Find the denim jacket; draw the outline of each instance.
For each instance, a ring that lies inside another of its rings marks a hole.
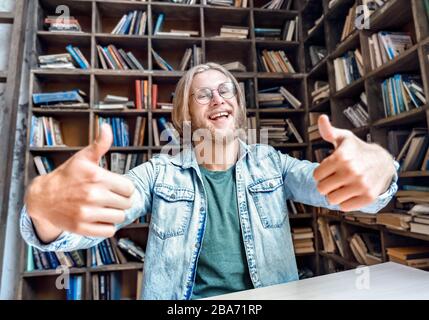
[[[192,149],[186,149],[176,156],[159,155],[128,172],[126,176],[134,182],[136,189],[132,208],[126,211],[126,221],[117,226],[118,230],[148,212],[152,212],[144,266],[143,289],[142,299],[191,299],[197,263],[204,234],[207,211],[207,200],[198,164]],[[236,164],[236,185],[239,216],[247,261],[252,283],[256,288],[298,280],[298,274],[288,216],[287,199],[313,206],[322,207],[338,210],[338,206],[329,205],[326,198],[318,192],[312,172],[319,164],[295,159],[266,145],[247,145],[240,141],[240,149],[239,158]],[[52,243],[42,244],[35,234],[32,223],[24,206],[21,216],[21,233],[26,242],[44,251],[67,251],[88,248],[97,244],[104,239],[82,236],[65,231]],[[397,190],[397,174],[387,191],[378,197],[374,203],[360,210],[364,212],[375,213],[388,203]]]

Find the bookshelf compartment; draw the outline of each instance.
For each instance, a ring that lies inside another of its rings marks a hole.
[[[197,47],[202,49],[202,44],[200,40],[188,38],[179,40],[177,39],[163,39],[157,38],[152,40],[152,49],[163,59],[167,62],[167,64],[174,70],[166,70],[161,67],[157,62],[152,52],[152,70],[163,70],[168,72],[173,71],[180,71],[180,67],[182,59],[187,49],[192,49]],[[187,64],[186,70],[187,68],[188,70],[193,60],[194,53],[192,52],[190,60]],[[202,60],[202,50],[201,53],[197,59]]]
[[[67,300],[67,289],[58,289],[56,285],[57,279],[61,274],[55,274],[47,276],[29,277],[24,277],[23,280],[23,293],[22,299],[27,300]],[[82,277],[82,290],[81,294],[83,300],[85,296],[85,283],[84,274],[81,274],[80,277]],[[60,285],[64,285],[64,281],[60,281]],[[74,277],[78,275],[73,274],[69,277]],[[69,284],[70,286],[70,279]]]
[[[90,274],[90,286],[91,298],[94,300],[136,300],[141,298],[137,296],[138,286],[141,293],[142,270],[134,269],[136,270],[129,270],[105,272],[95,272]]]
[[[110,34],[118,24],[123,16],[128,13],[136,10],[146,12],[146,17],[149,14],[148,9],[148,5],[144,2],[137,2],[129,1],[125,3],[116,3],[105,1],[98,1],[96,4],[96,27],[95,32],[98,33]],[[148,33],[148,17],[146,20],[146,29],[144,34],[147,35]]]
[[[246,43],[234,42],[228,43],[228,50],[225,50],[225,44],[221,42],[215,41],[206,41],[206,62],[214,62],[220,64],[225,64],[237,61],[244,65],[247,72],[255,72],[253,63],[254,59],[254,54],[251,43]]]
[[[266,37],[262,35],[258,35],[256,31],[261,28],[280,29],[280,33],[281,33],[285,23],[290,20],[295,21],[295,18],[298,17],[294,12],[279,12],[267,10],[268,11],[258,11],[254,12],[254,21],[255,29],[254,27],[255,34],[254,36],[256,40],[269,40],[274,37]],[[296,37],[296,30],[299,30],[301,21],[299,21],[297,26],[295,25],[293,33],[293,37],[291,41],[299,41],[299,37]],[[281,39],[280,35],[277,35],[275,40],[286,41]]]
[[[251,25],[251,19],[249,11],[245,10],[229,10],[225,8],[220,8],[208,7],[204,9],[204,23],[205,37],[210,38],[215,37],[219,39],[217,36],[219,36],[221,31],[221,27],[223,26],[246,27],[249,31],[248,35],[246,39],[250,39],[251,35],[250,29]],[[237,39],[231,38],[232,40],[239,41],[244,41]]]
[[[153,105],[156,105],[156,112],[163,112],[170,113],[172,110],[162,109],[161,104],[167,105],[171,105],[173,101],[174,94],[176,86],[180,78],[170,78],[154,76],[152,78],[152,88],[155,84],[157,88],[157,97],[155,98],[152,90],[152,111],[153,109]]]
[[[81,27],[83,33],[92,33],[92,3],[88,1],[77,1],[65,0],[60,2],[53,0],[39,0],[37,9],[38,13],[37,25],[37,29],[41,31],[46,30],[44,26],[44,21],[47,16],[54,16],[63,18],[67,18],[67,12],[63,10],[69,10],[69,15],[77,19]],[[58,13],[55,12],[58,8]]]
[[[135,75],[127,75],[116,73],[112,74],[98,75],[95,76],[94,97],[94,104],[93,108],[98,111],[100,111],[103,109],[97,108],[99,103],[105,101],[108,95],[127,98],[129,102],[134,102],[134,107],[116,110],[112,110],[115,112],[119,112],[123,110],[139,112],[142,112],[146,109],[137,109],[136,106],[137,106],[136,83],[137,80],[148,81],[148,79],[137,74]],[[122,104],[119,101],[118,104]]]
[[[42,151],[32,151],[29,156],[29,163],[31,164],[29,167],[27,180],[28,178],[30,182],[33,178],[34,178],[39,175],[39,173],[35,165],[34,158],[39,156],[40,157],[46,157],[51,164],[52,164],[54,168],[57,168],[65,162],[72,156],[76,153],[74,152],[67,151],[63,152],[51,152],[47,153]]]
[[[120,36],[113,37],[102,35],[96,35],[95,39],[96,43],[95,52],[95,69],[102,69],[103,67],[97,49],[97,45],[105,48],[111,45],[115,46],[117,50],[121,49],[125,51],[126,53],[131,52],[145,70],[149,69],[148,60],[149,55],[148,48],[148,41],[147,37]],[[141,72],[144,70],[139,70],[137,71]],[[110,66],[109,69],[113,69]],[[118,70],[117,66],[115,70]]]
[[[303,108],[305,99],[306,92],[305,90],[304,81],[293,79],[258,79],[257,83],[258,87],[258,91],[271,89],[283,87],[293,95],[302,105],[297,109],[293,108],[289,103],[288,109],[292,111],[302,112],[305,109]],[[261,113],[266,108],[262,106],[258,102],[258,107]],[[284,105],[283,103],[282,108],[286,107],[287,103],[285,99]],[[269,92],[279,92],[277,90]]]
[[[152,12],[152,36],[160,36],[155,33],[156,29],[157,23],[161,23],[160,28],[159,26],[158,31],[164,32],[179,31],[197,31],[199,35],[191,36],[192,37],[203,37],[200,19],[201,16],[200,12],[200,8],[196,7],[188,6],[166,6],[158,4],[152,4],[151,8]],[[163,20],[158,21],[160,14],[163,14],[164,16]]]
[[[256,52],[257,70],[259,73],[266,72],[262,67],[261,58],[264,50],[271,51],[283,51],[293,68],[296,73],[290,72],[284,73],[288,76],[294,77],[298,75],[304,71],[304,65],[302,60],[300,56],[300,49],[297,47],[291,47],[286,44],[278,43],[256,43]],[[274,75],[280,72],[268,72],[268,74],[272,74]],[[280,77],[284,77],[283,73]]]
[[[303,29],[304,39],[307,39],[311,35],[313,31],[323,26],[324,22],[322,19],[316,26],[316,21],[323,16],[324,12],[323,5],[323,1],[308,1],[305,7],[302,12],[303,22]]]

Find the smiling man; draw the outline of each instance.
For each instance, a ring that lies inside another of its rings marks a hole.
[[[319,127],[322,137],[335,146],[335,151],[320,164],[297,160],[266,145],[248,145],[240,139],[239,133],[246,123],[246,116],[243,95],[235,78],[220,65],[209,63],[191,68],[177,84],[172,118],[176,128],[183,138],[188,129],[192,134],[191,145],[175,156],[159,155],[122,176],[106,171],[98,166],[100,159],[110,148],[113,134],[108,126],[102,127],[98,140],[75,155],[53,172],[35,179],[28,188],[21,220],[21,233],[28,243],[42,250],[61,251],[88,248],[113,235],[115,231],[148,212],[152,213],[144,267],[143,299],[194,299],[298,280],[298,276],[286,204],[287,199],[310,205],[345,211],[357,210],[374,213],[386,205],[397,190],[396,164],[391,156],[380,146],[363,142],[351,132],[332,127],[327,117],[319,117]]]

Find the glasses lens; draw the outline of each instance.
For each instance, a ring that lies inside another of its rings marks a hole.
[[[212,95],[211,91],[207,88],[203,88],[196,91],[195,95],[196,101],[202,104],[206,104],[210,102]]]
[[[226,99],[230,99],[234,97],[236,93],[234,84],[232,83],[224,83],[219,86],[218,91],[221,96]]]

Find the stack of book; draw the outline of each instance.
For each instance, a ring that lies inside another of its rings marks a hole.
[[[389,260],[398,263],[412,267],[416,268],[420,268],[427,269],[429,266],[429,246],[409,246],[407,247],[403,246],[401,247],[393,247],[387,248],[387,253]]]
[[[186,49],[186,50],[183,56],[179,65],[179,71],[184,71],[186,70],[202,63],[202,49],[196,45],[192,45],[194,46],[191,48]]]
[[[370,54],[371,69],[373,70],[394,59],[400,55],[413,46],[411,35],[409,33],[397,32],[393,32],[383,31],[374,34],[368,38],[368,43]]]
[[[429,235],[429,200],[426,200],[426,202],[414,205],[408,213],[412,216],[412,220],[410,223],[410,231],[413,232],[422,234]],[[426,190],[428,189],[426,186]],[[427,195],[428,191],[426,191]],[[427,196],[426,199],[428,199]]]
[[[175,145],[180,145],[180,137],[177,131],[171,122],[167,121],[165,117],[161,117],[158,119],[152,119],[152,125],[153,129],[154,141],[155,146],[160,146],[167,143]]]
[[[307,129],[309,135],[309,139],[310,141],[314,141],[320,139],[321,137],[319,132],[318,123],[318,118],[325,113],[317,112],[310,112],[309,115],[309,125]]]
[[[106,95],[106,97],[101,101],[97,104],[94,106],[98,109],[103,110],[113,110],[117,109],[121,110],[131,108],[135,108],[135,105],[133,101],[129,101],[129,98],[124,96]]]
[[[327,220],[324,218],[319,217],[317,220],[318,228],[322,241],[323,247],[323,251],[327,253],[335,253],[336,249],[334,239],[331,232],[330,227]]]
[[[143,66],[140,62],[134,55],[132,52],[126,52],[122,49],[117,49],[115,45],[109,45],[106,47],[102,47],[101,45],[97,45],[97,50],[99,61],[103,69],[124,70],[144,70]]]
[[[47,16],[44,21],[45,26],[49,31],[54,32],[79,32],[79,33],[83,32],[78,20],[73,16],[66,17],[58,16]]]
[[[294,227],[296,228],[292,228],[292,235],[294,247],[295,254],[300,254],[311,253],[315,252],[313,238],[314,240],[314,233],[312,228],[310,227]]]
[[[76,46],[73,50],[75,54],[73,56],[69,53],[58,54],[48,55],[42,55],[38,57],[39,67],[42,69],[76,69],[76,66],[83,69],[89,69],[89,64],[79,49]]]
[[[264,49],[258,55],[258,69],[262,72],[270,72],[291,73],[297,73],[283,50],[268,50]]]
[[[398,230],[410,230],[410,223],[412,220],[412,216],[408,213],[404,213],[394,212],[392,213],[378,213],[377,216],[376,220],[377,224],[383,225],[387,227],[388,228]]]
[[[33,115],[32,118],[30,133],[30,146],[35,147],[57,147],[59,146],[64,147],[65,145],[63,141],[63,138],[60,125],[60,122],[52,117],[47,117],[43,116],[41,117],[37,117]]]
[[[97,245],[91,248],[91,267],[106,265],[117,264],[123,264],[128,262],[127,260],[119,248],[117,242],[115,238],[109,238],[104,240]]]
[[[389,131],[388,136],[388,149],[391,153],[401,165],[400,171],[404,172],[409,171],[424,171],[429,170],[429,146],[428,148],[429,140],[428,134],[426,128],[415,128],[410,131],[408,130],[401,130]]]
[[[343,56],[334,60],[334,64],[336,85],[336,90],[339,91],[344,88],[351,84],[355,81],[361,78],[364,74],[364,69],[363,60],[358,48],[354,51],[350,51]]]
[[[394,116],[403,112],[411,111],[411,109],[418,108],[426,104],[427,102],[420,76],[416,75],[407,75],[397,74],[385,80],[382,84],[382,95],[385,114],[386,117]]]
[[[232,61],[234,62],[227,63],[222,65],[226,70],[234,72],[246,72],[246,66],[245,66],[239,61]]]
[[[349,12],[346,18],[341,37],[341,41],[344,41],[349,35],[353,33],[354,30],[356,30],[356,17],[357,19],[356,12],[357,6],[355,3],[349,10]]]
[[[66,300],[83,300],[83,276],[81,275],[71,275],[69,281],[69,286],[66,290]]]
[[[357,233],[348,238],[350,248],[352,253],[356,260],[360,265],[369,265],[367,266],[378,264],[382,262],[382,257],[380,245],[380,239],[379,234],[373,233],[357,234]]]
[[[269,119],[265,118],[260,120],[261,140],[263,139],[264,141],[268,140],[268,144],[280,144],[288,142],[295,142],[302,143],[304,142],[301,136],[291,120],[289,119]]]
[[[144,250],[139,246],[131,240],[127,238],[120,238],[118,242],[118,247],[122,249],[132,257],[141,262],[144,262],[145,254]]]
[[[290,10],[293,3],[293,0],[270,0],[262,6],[261,5],[261,9],[276,10]]]
[[[139,110],[144,109],[148,109],[149,107],[149,93],[150,89],[148,80],[135,80],[135,101],[136,109]],[[157,86],[152,86],[152,89],[156,88],[156,92],[152,91],[152,97],[153,101],[156,101],[157,97]]]
[[[328,52],[326,48],[327,47],[321,46],[312,45],[310,46],[309,47],[309,53],[312,67],[316,66],[318,63],[327,57]]]
[[[354,221],[359,222],[363,224],[374,225],[377,223],[376,215],[368,213],[360,212],[351,212],[344,214],[344,218],[350,221]]]
[[[297,110],[301,108],[302,104],[296,97],[283,86],[273,87],[267,89],[259,90],[258,92],[257,99],[260,107],[262,108],[273,107],[277,107],[288,108]]]
[[[118,147],[127,147],[130,145],[129,132],[129,127],[127,121],[123,118],[116,117],[112,117],[104,118],[97,115],[95,117],[95,131],[98,137],[102,123],[106,123],[111,126],[113,133],[113,145],[111,146]]]
[[[34,156],[33,159],[34,162],[39,175],[44,175],[51,172],[55,169],[55,165],[54,164],[50,158],[43,156]]]
[[[365,92],[361,93],[361,98],[359,102],[351,106],[350,106],[343,110],[343,113],[346,117],[352,124],[355,128],[364,127],[362,126],[367,126],[369,122],[369,116],[366,105],[366,101],[367,101]]]
[[[329,98],[330,94],[330,87],[328,82],[322,81],[315,81],[314,85],[314,89],[311,93],[312,99],[312,105],[314,106],[325,99]]]
[[[249,28],[247,27],[239,26],[235,26],[223,25],[220,30],[220,34],[215,37],[222,38],[229,38],[242,39],[246,39],[248,38]]]
[[[174,68],[165,60],[152,48],[151,47],[151,51],[156,63],[160,69],[167,71],[174,71]]]
[[[118,35],[136,35],[140,36],[144,35],[146,31],[147,17],[147,11],[135,10],[123,15],[123,16],[119,22],[112,31],[111,34]]]
[[[43,270],[55,269],[61,265],[70,268],[80,268],[85,266],[85,258],[82,251],[60,252],[54,252],[42,251],[32,246],[27,246],[27,262],[26,271]]]
[[[89,108],[89,104],[85,101],[87,98],[87,94],[83,91],[79,89],[74,90],[62,92],[40,93],[36,93],[32,95],[34,105],[44,108]]]
[[[299,32],[298,24],[299,18],[297,17],[293,20],[285,20],[281,28],[266,28],[258,27],[254,28],[255,36],[257,39],[268,40],[273,40],[294,41],[298,41],[298,30]]]

